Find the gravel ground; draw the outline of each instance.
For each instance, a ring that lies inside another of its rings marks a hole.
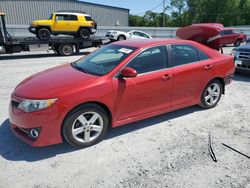
[[[18,55],[0,55],[0,104],[1,108],[0,115],[0,188],[31,187],[35,188],[52,187],[109,187],[207,187],[238,187],[250,188],[250,159],[223,146],[224,143],[250,156],[250,75],[235,74],[234,82],[226,88],[226,92],[216,109],[204,110],[196,106],[173,112],[111,130],[104,141],[92,147],[78,150],[65,144],[56,145],[42,148],[33,148],[18,140],[10,131],[7,112],[9,97],[14,87],[22,80],[28,76],[42,70],[79,59],[82,55],[67,57],[60,57],[45,53],[39,55],[22,53]],[[208,137],[210,131],[213,141],[213,146],[218,162],[213,162],[208,151]],[[224,52],[229,53],[232,48],[226,48]]]

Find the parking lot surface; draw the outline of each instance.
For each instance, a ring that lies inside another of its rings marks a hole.
[[[197,106],[187,108],[114,129],[110,130],[104,141],[94,146],[83,149],[76,149],[66,144],[63,144],[40,148],[34,148],[22,142],[11,133],[8,120],[8,106],[10,95],[16,85],[28,76],[48,68],[74,61],[82,57],[85,53],[95,49],[87,49],[82,54],[69,57],[58,57],[51,53],[26,53],[10,55],[0,55],[0,179],[0,188],[31,187],[37,188],[48,187],[131,187],[207,187],[250,187],[250,159],[222,145],[222,143],[230,146],[246,155],[250,156],[250,75],[244,74],[236,74],[233,83],[226,87],[226,93],[221,99],[217,107],[209,110],[204,110]],[[210,156],[208,149],[208,137],[211,133],[214,152],[218,161],[214,162]],[[228,54],[232,48],[228,47],[223,50]]]

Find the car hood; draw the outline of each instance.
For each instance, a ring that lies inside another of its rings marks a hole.
[[[31,25],[33,26],[40,25],[47,25],[53,22],[51,21],[53,20],[34,20],[36,21],[32,21]]]
[[[245,44],[247,45],[243,45],[237,48],[237,52],[238,51],[250,52],[250,44]]]
[[[100,77],[81,72],[73,68],[69,63],[65,65],[59,66],[54,68],[43,71],[31,76],[24,80],[16,87],[14,91],[14,95],[22,98],[33,99],[42,99],[55,98],[69,94],[73,92],[81,90],[88,86]]]

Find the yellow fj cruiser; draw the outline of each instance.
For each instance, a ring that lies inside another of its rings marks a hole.
[[[86,39],[90,37],[90,35],[95,33],[96,31],[97,25],[95,21],[88,15],[84,13],[72,12],[68,12],[64,11],[66,12],[54,12],[48,20],[40,20],[32,21],[31,25],[28,30],[32,33],[36,34],[37,38],[41,39],[42,40],[49,40],[52,33],[54,35],[63,34],[72,35],[76,37],[80,37]]]

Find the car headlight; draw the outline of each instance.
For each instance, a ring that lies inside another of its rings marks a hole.
[[[32,100],[26,99],[20,102],[19,106],[18,104],[18,108],[19,108],[25,111],[26,112],[32,112],[44,109],[49,107],[56,102],[57,99],[55,98],[53,99],[37,100]]]

